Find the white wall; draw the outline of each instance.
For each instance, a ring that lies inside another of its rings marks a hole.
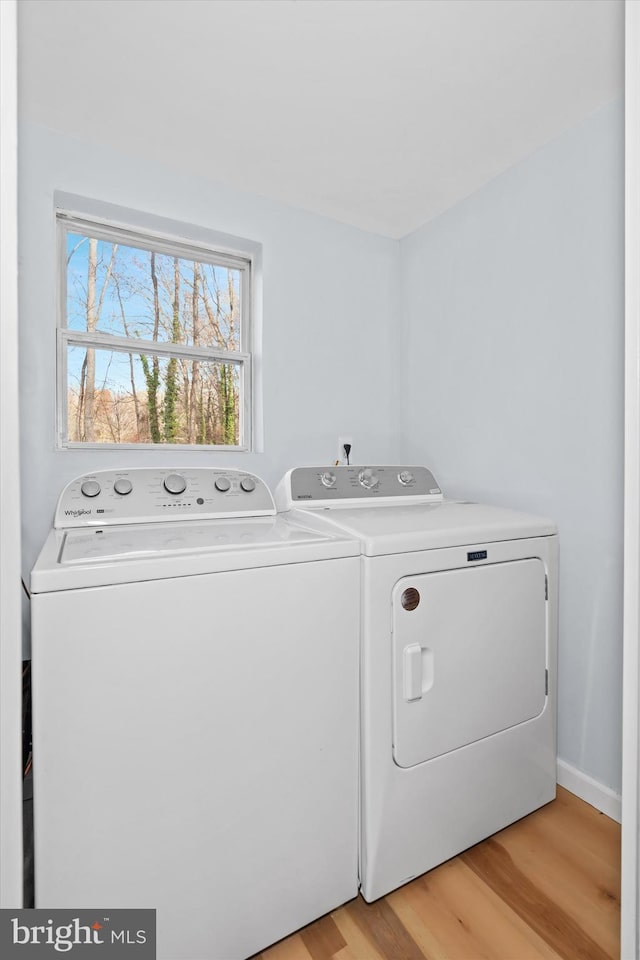
[[[166,463],[174,466],[235,464],[255,471],[273,485],[290,466],[306,463],[328,463],[335,459],[339,434],[353,434],[355,462],[393,460],[400,454],[397,441],[399,342],[398,243],[258,197],[238,192],[82,142],[32,124],[23,124],[20,133],[20,257],[24,567],[28,572],[51,524],[55,502],[64,483],[83,472],[102,467]],[[264,453],[254,454],[179,451],[55,451],[55,261],[54,194],[56,189],[247,238],[263,245],[263,315]]]
[[[622,438],[623,432],[623,110],[616,101],[400,243],[405,343],[403,395],[403,457],[430,464],[447,494],[517,507],[553,517],[559,525],[561,561],[559,683],[559,756],[619,793],[621,773]]]
[[[23,902],[22,805],[22,673],[20,635],[20,555],[18,438],[19,434],[17,364],[18,319],[17,262],[17,4],[12,0],[0,4],[0,292],[0,736],[0,908],[20,908]]]
[[[625,360],[624,573],[623,712],[622,757],[621,914],[621,958],[640,959],[640,672],[640,5],[630,0],[625,5]]]

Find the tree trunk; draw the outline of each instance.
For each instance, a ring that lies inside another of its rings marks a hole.
[[[233,367],[228,364],[224,364],[222,368],[222,386],[223,408],[223,443],[227,445],[235,445],[236,441],[236,406],[233,379]]]
[[[87,357],[86,351],[81,368],[77,408],[76,415],[76,433],[75,440],[82,441],[85,439],[84,434],[84,409],[86,390],[86,379]]]
[[[106,292],[114,266],[118,244],[113,245],[110,260],[97,304],[96,300],[98,252],[98,239],[90,237],[89,242],[86,316],[87,333],[96,332]],[[83,409],[84,435],[82,439],[87,442],[95,442],[96,437],[95,420],[96,411],[95,380],[95,348],[87,348],[85,359],[85,377],[82,386],[84,394],[82,407]]]
[[[135,418],[136,420],[137,442],[141,442],[147,439],[143,434],[146,432],[144,422],[140,408],[140,404],[135,383],[135,375],[133,358],[133,354],[129,352],[129,363],[131,390],[134,404]],[[114,277],[115,286],[119,302],[124,334],[129,338],[129,332],[126,318],[126,314],[122,300],[118,276],[117,273]]]
[[[189,443],[198,443],[198,398],[200,390],[200,375],[199,362],[194,360],[192,366],[191,391],[190,389],[188,422],[189,428]],[[199,276],[198,263],[194,261],[193,266],[193,286],[192,309],[193,345],[197,346],[200,342],[199,303]]]
[[[237,303],[235,293],[235,289],[231,269],[228,272],[229,317],[229,336],[227,345],[227,349],[234,349],[234,344],[235,327],[237,316]]]
[[[178,396],[177,376],[178,364],[176,358],[170,358],[167,366],[165,390],[164,415],[164,430],[166,442],[175,442],[178,432],[178,421],[176,407]],[[179,267],[179,258],[174,257],[174,287],[173,294],[172,343],[179,343],[181,338],[180,319],[180,285],[181,279]]]
[[[148,357],[141,358],[147,384],[150,432],[152,442],[157,443],[163,442],[159,421],[157,398],[159,379],[159,361],[158,356],[154,354],[151,360],[151,370],[149,366]],[[151,251],[150,256],[150,268],[153,287],[154,309],[153,341],[157,342],[159,329],[160,315],[158,285],[155,262],[155,252]]]
[[[213,340],[217,346],[228,348],[228,344],[222,334],[220,323],[220,308],[219,295],[216,290],[215,305],[215,310],[211,303],[208,286],[204,281],[204,276],[203,274],[202,291],[202,298],[209,324],[209,328],[213,333]],[[211,336],[206,342],[211,343]]]

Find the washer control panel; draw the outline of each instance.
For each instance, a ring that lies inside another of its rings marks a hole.
[[[166,469],[135,468],[127,470],[104,470],[78,477],[66,486],[59,499],[54,524],[56,528],[78,527],[174,520],[269,516],[276,513],[273,497],[267,485],[255,475],[242,470],[206,468],[178,470]]]
[[[277,495],[280,510],[297,503],[327,505],[332,502],[347,503],[377,500],[393,501],[411,498],[442,500],[442,493],[431,471],[423,466],[387,465],[365,466],[301,467],[290,470],[279,487]]]

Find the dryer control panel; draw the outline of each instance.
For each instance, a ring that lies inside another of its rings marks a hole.
[[[273,497],[267,485],[256,475],[243,470],[206,468],[178,470],[170,469],[134,468],[127,470],[105,470],[79,476],[65,487],[58,501],[54,526],[61,528],[176,520],[271,516],[276,512]]]
[[[299,467],[288,472],[277,489],[276,496],[279,509],[286,510],[296,505],[310,505],[328,506],[332,503],[339,505],[372,502],[427,501],[442,500],[442,493],[431,471],[423,466],[391,465],[367,466]]]

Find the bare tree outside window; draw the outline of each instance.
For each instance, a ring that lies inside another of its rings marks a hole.
[[[62,407],[65,413],[61,431],[64,444],[126,444],[246,447],[250,354],[248,348],[251,261],[227,254],[191,248],[181,242],[155,241],[114,227],[87,223],[63,216],[59,220],[64,283],[63,310],[59,331],[66,374]]]

